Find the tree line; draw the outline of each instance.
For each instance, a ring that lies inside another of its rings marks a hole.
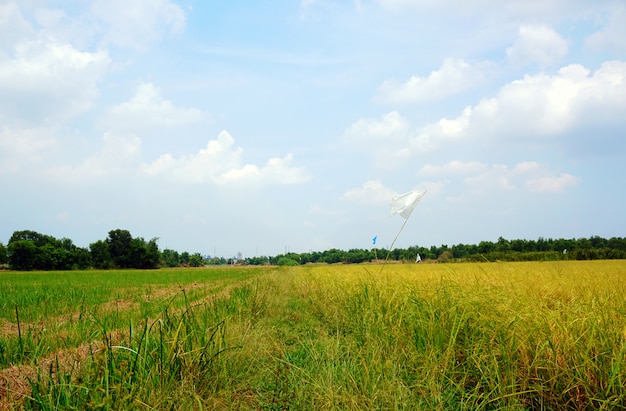
[[[626,238],[614,237],[607,239],[597,236],[593,236],[589,238],[569,239],[548,239],[541,237],[536,240],[530,240],[520,239],[510,240],[500,237],[496,242],[482,241],[477,244],[458,244],[450,246],[446,245],[426,247],[416,245],[405,249],[397,248],[392,250],[380,249],[352,249],[347,251],[338,249],[332,249],[320,252],[300,253],[288,253],[274,257],[273,261],[289,260],[297,264],[314,263],[355,263],[370,262],[375,260],[416,261],[418,254],[421,261],[452,262],[491,261],[516,261],[559,260],[626,259]],[[250,259],[250,264],[257,264],[256,259]]]
[[[93,268],[102,269],[127,268],[146,269],[150,268],[231,264],[258,265],[298,265],[310,263],[361,263],[385,260],[404,261],[416,261],[418,254],[421,261],[451,262],[474,261],[516,261],[573,259],[578,260],[601,259],[626,259],[626,238],[614,237],[607,239],[598,236],[576,239],[546,239],[541,237],[537,240],[508,240],[501,237],[495,242],[483,241],[477,244],[462,244],[425,247],[414,246],[403,249],[351,249],[346,251],[334,248],[329,250],[303,253],[287,253],[274,256],[258,256],[244,259],[203,256],[199,253],[180,252],[169,249],[159,250],[157,237],[147,241],[141,237],[133,237],[128,230],[117,229],[109,231],[107,238],[90,244],[88,248],[77,247],[69,238],[57,238],[29,230],[15,231],[5,246],[0,242],[0,264],[16,270],[64,270]]]
[[[10,238],[6,247],[0,242],[0,264],[8,264],[11,269],[20,270],[63,270],[95,268],[156,268],[159,264],[161,255],[157,245],[157,239],[146,241],[140,237],[134,239],[128,230],[110,230],[107,238],[90,244],[89,249],[76,246],[71,239],[65,238],[58,239],[52,236],[29,230],[15,231]]]

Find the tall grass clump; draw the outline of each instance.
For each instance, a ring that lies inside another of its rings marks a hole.
[[[237,345],[227,343],[227,318],[233,318],[237,321],[252,321],[260,305],[251,295],[250,286],[244,285],[233,288],[228,298],[191,302],[183,290],[178,298],[185,302],[181,308],[174,308],[171,300],[156,318],[145,318],[138,323],[130,322],[127,330],[109,329],[102,323],[98,341],[82,349],[89,351],[80,364],[60,365],[57,357],[47,369],[40,369],[35,379],[31,380],[31,392],[25,403],[26,408],[39,409],[61,409],[70,408],[93,409],[193,409],[205,403],[207,398],[215,397],[230,379],[227,357],[229,351],[240,349]]]
[[[317,267],[302,269],[291,275],[289,289],[297,294],[299,323],[306,322],[310,328],[284,348],[279,359],[284,369],[281,381],[293,381],[290,405],[297,404],[300,408],[366,409],[614,409],[626,406],[626,391],[624,387],[625,313],[626,308],[623,267],[618,264],[521,263],[517,264],[418,265],[388,266],[382,274],[365,266]]]

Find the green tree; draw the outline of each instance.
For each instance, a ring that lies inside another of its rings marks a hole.
[[[510,242],[501,236],[500,235],[497,242],[494,246],[495,251],[502,252],[506,252],[510,250]]]
[[[277,265],[282,266],[297,266],[299,265],[298,262],[290,258],[286,257],[282,257],[278,259]]]
[[[99,240],[94,243],[90,244],[90,254],[92,263],[95,268],[104,269],[108,269],[112,267],[114,263],[109,250],[109,245],[107,241]]]
[[[8,262],[8,252],[6,247],[0,241],[0,264],[7,264]]]
[[[185,251],[181,253],[180,258],[180,263],[185,266],[189,264],[190,255],[189,252]]]
[[[52,270],[58,268],[59,264],[59,260],[63,258],[62,254],[60,249],[58,249],[51,244],[46,244],[37,248],[34,258],[34,268],[45,270]]]
[[[74,247],[69,253],[70,256],[71,266],[67,267],[70,269],[85,269],[91,266],[91,259],[90,252],[86,248],[78,247]]]
[[[478,252],[483,254],[488,253],[495,251],[495,244],[489,241],[481,241],[478,245]]]
[[[169,249],[165,249],[161,254],[161,259],[162,265],[166,266],[167,267],[178,267],[180,264],[180,256],[178,252],[174,250]]]
[[[9,265],[12,269],[19,270],[30,270],[35,268],[35,260],[37,253],[37,248],[33,240],[20,239],[14,240],[13,236],[7,247],[8,251]]]
[[[200,267],[204,265],[204,260],[201,255],[200,253],[193,253],[189,258],[189,266],[194,267]]]
[[[153,238],[145,244],[145,251],[144,258],[141,263],[143,268],[158,268],[160,260],[160,252],[158,248],[158,238]]]
[[[132,240],[132,236],[128,230],[116,229],[109,232],[107,240],[108,248],[111,258],[115,266],[122,268],[127,268],[132,266],[132,255],[131,257],[132,250],[131,246]]]

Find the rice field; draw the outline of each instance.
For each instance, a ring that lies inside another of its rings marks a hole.
[[[626,261],[613,260],[506,263],[327,265],[287,267],[226,267],[220,268],[66,272],[0,272],[0,409],[109,409],[342,410],[427,410],[626,409]]]

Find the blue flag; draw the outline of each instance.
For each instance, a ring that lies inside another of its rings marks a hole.
[[[372,240],[374,246],[376,244],[377,236],[374,236]]]

